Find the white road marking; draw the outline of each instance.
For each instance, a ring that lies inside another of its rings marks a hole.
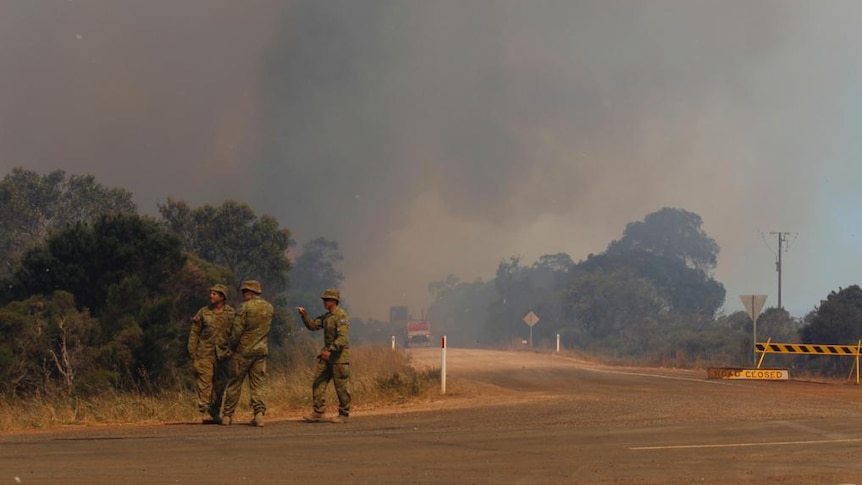
[[[648,450],[696,449],[719,448],[748,447],[774,446],[795,445],[829,444],[836,443],[845,443],[862,442],[862,438],[855,438],[853,439],[817,440],[803,441],[786,441],[770,442],[748,443],[712,444],[680,445],[657,446],[637,447],[630,447],[629,450],[635,450],[639,451]]]

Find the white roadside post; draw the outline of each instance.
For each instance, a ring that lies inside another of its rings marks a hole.
[[[556,335],[556,352],[559,353],[560,351],[560,335],[558,332]]]
[[[391,338],[391,347],[394,351],[396,347],[396,337],[393,335]]]
[[[447,374],[446,365],[446,341],[447,337],[443,334],[441,341],[441,394],[446,394],[446,372]]]

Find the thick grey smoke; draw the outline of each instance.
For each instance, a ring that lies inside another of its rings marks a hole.
[[[73,0],[69,2],[12,2],[0,4],[0,166],[94,172],[103,181],[131,188],[146,210],[169,194],[198,204],[236,197],[278,217],[302,241],[321,235],[338,240],[345,254],[346,295],[360,315],[384,317],[389,305],[408,303],[416,314],[427,301],[426,284],[454,272],[466,278],[492,275],[499,258],[521,253],[526,259],[563,250],[577,260],[600,250],[630,222],[666,205],[698,212],[722,248],[717,277],[727,285],[730,309],[738,292],[775,293],[772,257],[757,231],[784,230],[800,233],[798,254],[787,255],[786,303],[806,311],[831,289],[851,282],[859,262],[835,261],[834,245],[853,256],[854,236],[836,238],[852,212],[830,219],[836,207],[854,203],[852,181],[859,180],[859,132],[862,67],[861,5],[853,2],[760,1],[439,1],[119,2]]]

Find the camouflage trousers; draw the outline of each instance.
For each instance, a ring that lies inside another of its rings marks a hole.
[[[198,358],[194,360],[194,367],[196,379],[197,395],[197,403],[198,409],[201,413],[206,412],[213,417],[219,416],[224,394],[229,380],[229,370],[230,362],[227,360],[217,360],[215,356],[210,357]]]
[[[265,413],[266,406],[263,400],[263,394],[265,390],[266,364],[267,356],[236,356],[232,357],[231,376],[225,395],[224,416],[232,416],[239,402],[243,381],[248,380],[251,405],[254,413]]]
[[[351,396],[349,388],[350,368],[349,364],[345,363],[341,364],[331,364],[319,359],[317,366],[312,388],[313,392],[313,406],[314,412],[322,414],[325,409],[325,394],[327,386],[330,380],[333,380],[335,389],[339,403],[339,414],[345,416],[349,416],[351,401]]]

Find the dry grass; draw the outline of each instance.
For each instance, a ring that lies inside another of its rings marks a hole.
[[[0,432],[56,428],[68,426],[90,426],[114,424],[149,424],[171,422],[194,422],[199,420],[193,390],[181,391],[172,390],[155,395],[111,392],[85,398],[64,396],[15,399],[0,397]],[[359,409],[396,404],[429,398],[439,394],[439,369],[416,371],[409,363],[409,357],[400,351],[384,346],[359,346],[351,349],[351,387],[354,408]],[[315,361],[312,357],[306,359],[291,359],[300,362],[287,369],[271,369],[265,398],[268,407],[267,415],[276,418],[311,410],[311,386]],[[251,414],[247,392],[245,388],[237,413],[237,420]],[[328,387],[327,401],[330,411],[334,411],[337,401],[332,384]]]

